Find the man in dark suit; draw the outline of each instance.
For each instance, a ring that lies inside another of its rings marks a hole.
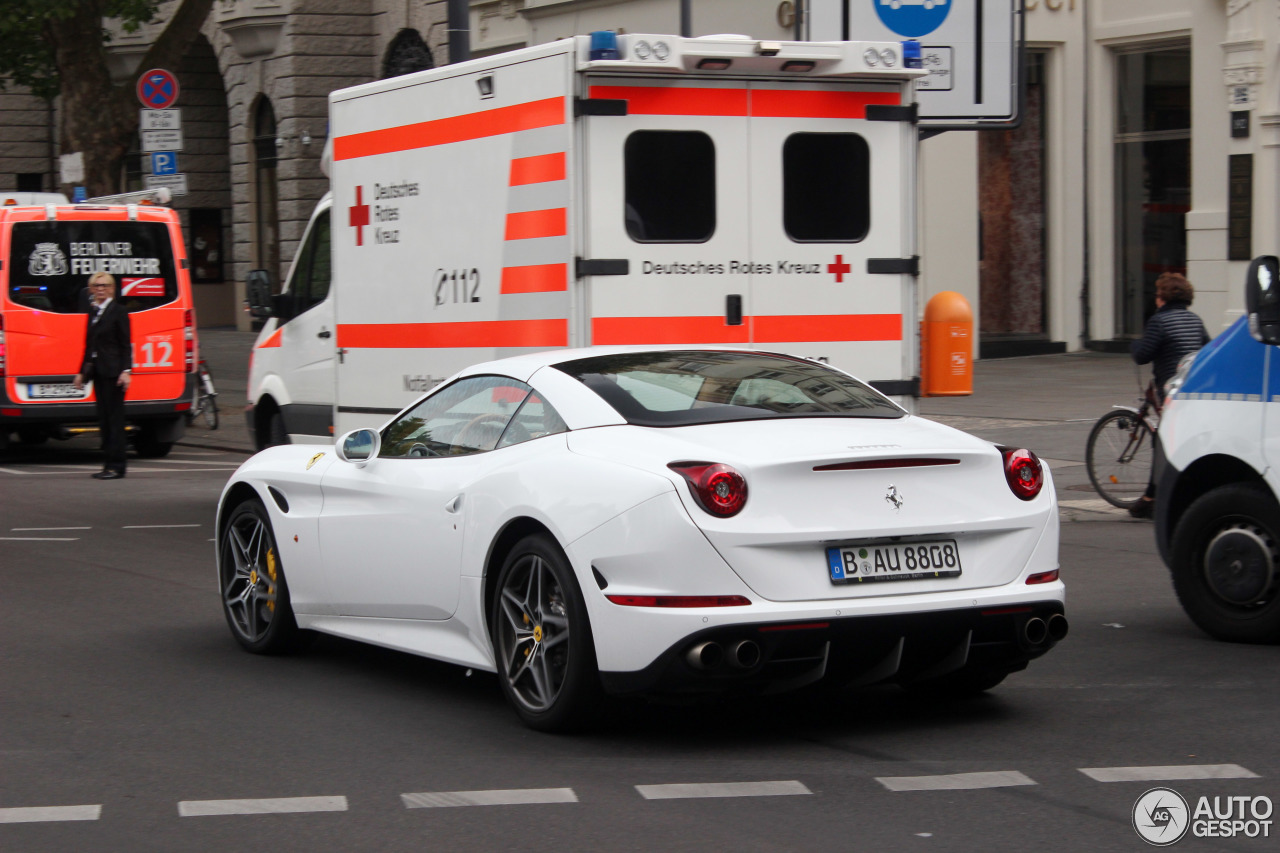
[[[82,388],[87,378],[92,378],[105,458],[104,469],[90,476],[104,480],[124,478],[126,469],[126,450],[124,398],[131,382],[131,334],[129,313],[115,297],[116,285],[114,277],[104,271],[90,275],[88,286],[91,299],[84,354],[80,371],[74,381],[77,388]]]

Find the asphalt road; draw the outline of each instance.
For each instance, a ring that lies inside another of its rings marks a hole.
[[[611,706],[599,729],[567,738],[525,730],[504,702],[494,676],[324,637],[300,655],[276,658],[248,656],[232,640],[220,611],[214,575],[213,508],[222,485],[245,454],[188,443],[163,460],[132,460],[127,480],[103,483],[87,477],[101,465],[91,438],[8,453],[0,468],[0,851],[341,850],[758,850],[1059,851],[1147,849],[1131,825],[1133,803],[1148,788],[1167,784],[1187,798],[1265,795],[1280,802],[1280,744],[1275,736],[1280,648],[1220,644],[1199,633],[1181,613],[1153,547],[1150,525],[1090,504],[1064,509],[1061,558],[1073,630],[1060,646],[983,698],[953,703],[922,702],[896,689],[678,707],[631,704]],[[1060,499],[1089,502],[1080,465],[1090,406],[1037,410],[1038,419],[985,410],[982,398],[968,398],[935,415],[987,436],[1030,446],[1055,461]],[[1182,840],[1178,849],[1272,850],[1279,823],[1270,839]]]

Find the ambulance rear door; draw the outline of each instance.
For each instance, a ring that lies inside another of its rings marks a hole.
[[[753,257],[751,338],[753,346],[826,360],[894,395],[914,394],[915,340],[914,228],[910,200],[914,191],[914,125],[902,104],[901,82],[805,81],[752,82],[750,119],[751,243]]]
[[[700,344],[748,345],[749,337],[751,247],[749,243],[748,118],[749,87],[745,81],[588,74],[579,104],[584,163],[584,253],[576,271],[583,285],[585,322],[578,339],[589,345],[675,345]]]

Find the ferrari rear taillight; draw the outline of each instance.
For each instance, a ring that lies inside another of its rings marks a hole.
[[[1021,500],[1031,500],[1039,494],[1044,483],[1044,472],[1041,462],[1034,453],[1026,449],[1018,448],[998,447],[1002,455],[1005,476],[1011,490]]]
[[[668,467],[683,476],[688,483],[692,495],[701,508],[712,515],[723,518],[731,517],[741,511],[747,499],[747,484],[743,476],[731,466],[721,463],[683,461],[670,463]]]
[[[185,309],[183,313],[185,366],[186,372],[194,372],[196,368],[194,321],[194,309]]]

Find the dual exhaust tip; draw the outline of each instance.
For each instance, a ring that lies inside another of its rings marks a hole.
[[[1069,624],[1064,614],[1056,613],[1045,619],[1034,617],[1027,619],[1023,626],[1022,637],[1027,644],[1034,647],[1043,645],[1050,642],[1056,643],[1068,636]]]
[[[694,670],[705,671],[716,669],[726,664],[733,669],[745,670],[753,668],[760,663],[762,656],[759,644],[750,639],[742,639],[723,645],[715,641],[705,641],[694,645],[686,652],[685,660]]]

